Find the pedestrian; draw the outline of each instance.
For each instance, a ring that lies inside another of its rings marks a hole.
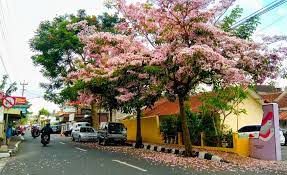
[[[12,136],[12,126],[10,125],[8,125],[8,127],[6,131],[6,142],[8,146],[10,144],[10,140]]]

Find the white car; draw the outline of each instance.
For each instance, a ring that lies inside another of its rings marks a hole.
[[[280,143],[281,145],[285,145],[285,137],[282,130],[280,128]]]
[[[77,123],[73,123],[72,128],[72,130],[74,130],[80,127],[85,126],[91,126],[91,124],[87,122],[75,122]]]
[[[240,137],[253,138],[257,138],[259,137],[259,133],[261,126],[262,125],[247,125],[249,126],[245,126],[239,129],[238,132]],[[285,144],[285,137],[282,130],[280,128],[279,132],[280,136],[280,144],[283,145]]]
[[[74,130],[73,129],[72,136],[72,140],[75,141],[81,142],[82,141],[97,141],[98,137],[98,135],[95,129],[89,126],[84,126],[77,128]]]
[[[238,134],[240,137],[251,138],[257,138],[259,137],[259,133],[261,126],[262,125],[246,125],[248,126],[244,126],[238,130]]]

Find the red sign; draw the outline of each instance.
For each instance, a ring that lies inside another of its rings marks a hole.
[[[15,98],[13,97],[8,96],[4,98],[2,102],[2,105],[6,108],[12,108],[15,104]]]
[[[67,105],[72,106],[76,105],[80,105],[82,103],[79,101],[71,101],[67,103]]]
[[[27,101],[26,97],[14,97],[15,99],[15,105],[24,105],[28,102]]]

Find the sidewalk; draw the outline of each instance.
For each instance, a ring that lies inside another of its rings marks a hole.
[[[166,143],[160,144],[148,143],[144,142],[142,148],[153,151],[168,153],[179,155],[184,155],[185,153],[185,149],[184,145],[172,144],[164,144]],[[203,159],[210,160],[228,163],[226,162],[229,162],[214,154],[211,154],[209,150],[199,149],[193,149],[193,156],[191,157],[197,157]],[[126,142],[134,147],[135,147],[135,142]]]
[[[12,155],[13,155],[18,151],[19,145],[23,140],[23,138],[19,136],[13,136],[11,139],[9,146],[8,144],[8,149],[5,151],[1,151],[0,154],[0,158],[9,157]]]

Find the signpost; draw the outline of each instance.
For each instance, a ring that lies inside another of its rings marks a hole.
[[[3,99],[5,95],[4,92],[0,91],[0,100],[2,100]]]
[[[0,123],[2,123],[4,119],[4,109],[2,105],[0,105]],[[0,101],[4,98],[4,94],[1,90],[0,93]]]
[[[6,108],[12,108],[15,104],[15,98],[14,97],[6,96],[8,97],[4,97],[2,101],[2,105]]]
[[[263,110],[264,112],[262,120],[261,128],[259,134],[259,138],[254,138],[250,139],[250,157],[266,160],[281,160],[281,147],[280,143],[279,126],[279,119],[278,104],[272,103],[264,105],[263,106]]]
[[[10,109],[11,108],[15,105],[16,101],[14,97],[6,96],[5,97],[3,93],[1,93],[1,97],[2,103],[1,108],[3,108],[3,118],[0,122],[4,125],[3,119],[4,119],[4,108]],[[9,116],[7,112],[6,118],[5,125],[3,128],[8,126],[8,120]],[[5,138],[5,141],[4,141],[6,145],[6,138],[4,133],[2,129],[2,132]],[[0,110],[0,113],[1,113],[2,110]],[[0,114],[0,116],[1,117],[2,114]]]

